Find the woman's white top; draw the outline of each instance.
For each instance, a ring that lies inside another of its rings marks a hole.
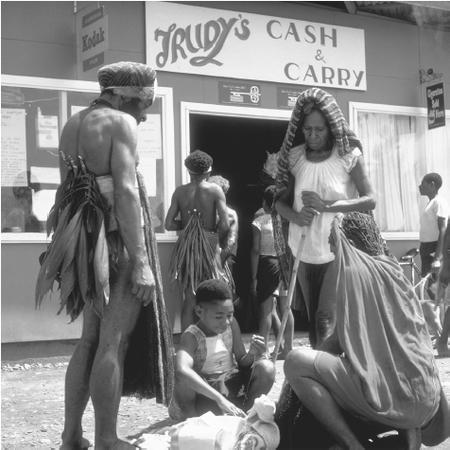
[[[296,147],[292,148],[289,154],[289,166],[291,174],[295,177],[294,200],[293,207],[294,211],[300,212],[303,206],[301,195],[302,191],[314,191],[324,200],[332,201],[352,199],[359,196],[356,186],[350,177],[350,173],[357,163],[357,158],[363,154],[357,148],[342,157],[338,155],[336,145],[332,151],[330,157],[320,162],[314,162],[306,160],[305,145]],[[303,233],[305,240],[300,258],[302,262],[313,264],[323,264],[334,260],[334,254],[330,251],[329,238],[332,220],[337,213],[331,212],[323,212],[314,218],[310,226],[306,227],[301,227],[294,223],[289,223],[289,236],[288,243],[295,257]]]
[[[260,242],[260,255],[269,256],[277,256],[274,243],[273,228],[273,224],[271,215],[267,213],[263,213],[265,214],[256,217],[252,223],[253,226],[260,231],[261,235]]]

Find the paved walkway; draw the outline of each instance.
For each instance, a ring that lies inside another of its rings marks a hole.
[[[2,362],[1,399],[1,411],[2,449],[51,449],[58,448],[63,425],[64,405],[64,377],[69,357],[41,359],[16,362]],[[133,398],[122,398],[118,420],[118,429],[121,436],[131,440],[143,434],[171,423],[167,415],[167,409],[153,400],[140,400]],[[437,360],[446,395],[450,399],[450,357]],[[87,438],[92,441],[94,436],[94,421],[92,404],[89,402],[84,419],[83,426]],[[282,369],[283,361],[276,361],[277,372],[276,381],[269,395],[273,400],[277,400],[284,377]],[[306,333],[296,333],[294,345],[307,345]],[[433,450],[450,450],[450,439]]]

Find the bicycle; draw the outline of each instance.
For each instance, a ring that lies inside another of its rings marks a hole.
[[[415,260],[419,253],[419,248],[412,248],[399,258],[399,263],[402,268],[407,268],[409,273],[407,275],[410,280],[415,292],[418,296],[422,309],[425,320],[431,336],[433,340],[437,339],[440,335],[442,330],[443,313],[442,308],[435,306],[434,299],[430,297],[430,280],[433,274],[432,271],[423,277],[421,276],[421,272]]]

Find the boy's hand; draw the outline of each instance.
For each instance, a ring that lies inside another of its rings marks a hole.
[[[265,341],[263,337],[258,335],[253,335],[251,339],[250,345],[249,349],[248,354],[253,355],[255,358],[265,353],[266,349]]]
[[[222,412],[226,415],[231,415],[245,418],[246,416],[245,412],[243,411],[223,396],[221,396],[221,398],[217,403]]]

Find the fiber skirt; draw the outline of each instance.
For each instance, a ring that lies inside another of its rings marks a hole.
[[[264,302],[270,295],[278,295],[278,289],[280,281],[280,269],[278,257],[274,256],[262,255],[259,257],[257,277],[257,298],[259,303]]]

